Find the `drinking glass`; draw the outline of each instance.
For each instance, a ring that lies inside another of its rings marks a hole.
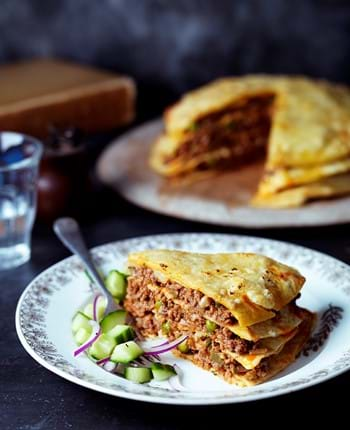
[[[38,168],[43,149],[42,144],[37,140],[29,136],[13,132],[0,132],[0,270],[16,267],[24,263],[30,259],[30,251],[31,233],[35,217],[36,209],[36,185],[38,174]]]

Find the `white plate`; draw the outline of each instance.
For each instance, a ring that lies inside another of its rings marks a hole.
[[[326,225],[350,222],[350,196],[312,202],[300,208],[286,209],[266,209],[250,207],[249,202],[256,190],[262,171],[261,166],[251,165],[236,171],[230,172],[191,183],[174,186],[170,185],[159,176],[152,172],[148,165],[150,146],[161,132],[163,126],[161,120],[156,120],[140,126],[134,129],[112,142],[102,154],[97,163],[97,173],[101,181],[115,189],[128,200],[144,208],[172,216],[219,225],[238,226],[252,228],[264,228]]]
[[[29,354],[43,366],[66,379],[85,387],[116,396],[151,402],[174,404],[216,404],[242,402],[280,395],[314,385],[333,377],[350,368],[350,267],[343,263],[323,254],[295,245],[260,238],[215,234],[175,234],[144,237],[121,241],[95,248],[93,252],[95,260],[104,271],[124,267],[128,252],[152,248],[172,248],[203,252],[229,252],[246,251],[264,254],[296,267],[307,279],[299,304],[318,313],[320,321],[313,336],[313,342],[307,356],[302,354],[296,362],[272,380],[254,387],[240,388],[230,385],[208,372],[202,370],[183,360],[173,358],[170,353],[166,358],[167,362],[176,362],[182,370],[182,382],[185,390],[175,391],[165,382],[160,388],[147,385],[138,385],[106,372],[90,361],[87,357],[73,358],[72,352],[75,347],[70,331],[71,320],[74,313],[93,296],[80,263],[76,257],[68,258],[48,269],[31,282],[20,298],[16,313],[16,329],[21,342]]]

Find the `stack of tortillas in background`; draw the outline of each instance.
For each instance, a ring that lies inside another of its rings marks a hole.
[[[267,152],[264,175],[260,181],[257,192],[252,201],[252,205],[264,207],[293,207],[300,206],[309,200],[350,193],[350,92],[347,88],[322,81],[316,81],[300,77],[275,77],[262,75],[222,79],[187,94],[165,114],[165,132],[156,142],[151,153],[151,165],[160,174],[170,177],[203,169],[203,159],[207,164],[206,168],[214,170],[218,168],[216,164],[224,158],[231,159],[232,155],[227,149],[228,145],[220,152],[216,143],[215,150],[208,145],[206,154],[186,156],[185,144],[201,132],[203,118],[215,118],[218,127],[226,126],[219,112],[226,115],[233,109],[242,102],[273,95],[273,100],[270,117],[271,122],[267,142]],[[215,160],[210,157],[215,155]]]

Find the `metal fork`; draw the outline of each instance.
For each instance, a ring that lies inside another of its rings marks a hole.
[[[95,283],[95,285],[105,297],[107,301],[107,307],[105,313],[107,314],[117,309],[117,307],[112,296],[106,288],[104,283],[93,262],[89,251],[86,246],[79,225],[75,219],[66,217],[64,218],[60,218],[55,221],[53,225],[53,230],[62,242],[70,251],[81,259]]]

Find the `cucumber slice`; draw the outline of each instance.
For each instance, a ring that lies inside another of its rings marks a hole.
[[[144,351],[142,349],[136,342],[132,341],[130,341],[117,345],[114,349],[111,357],[111,361],[118,363],[122,363],[126,364],[136,359],[143,354]]]
[[[131,326],[125,325],[117,325],[111,330],[107,333],[110,337],[112,337],[116,340],[117,344],[120,344],[126,342],[135,338],[135,333]]]
[[[103,317],[106,307],[106,301],[104,297],[100,297],[97,302],[97,319],[99,320]],[[83,312],[88,318],[93,319],[93,305],[92,303],[88,303],[90,304],[86,305]]]
[[[91,329],[91,326],[89,322],[90,320],[90,318],[82,312],[78,311],[76,315],[73,317],[72,324],[72,331],[74,335],[80,328],[83,328],[87,330]]]
[[[98,338],[89,349],[89,354],[94,358],[98,360],[107,357],[112,353],[113,349],[116,345],[116,341],[112,338],[109,336],[105,334],[101,334]]]
[[[149,382],[152,378],[152,373],[150,369],[145,367],[126,367],[124,373],[125,378],[128,380],[136,383],[140,383],[140,384]]]
[[[127,312],[124,310],[117,310],[115,311],[110,313],[103,318],[100,324],[101,324],[101,328],[103,333],[107,333],[112,330],[115,326],[125,324],[127,315]]]
[[[173,366],[165,364],[157,363],[152,363],[151,368],[152,373],[153,377],[156,381],[164,381],[177,374]]]
[[[82,327],[78,329],[78,330],[74,335],[74,339],[77,344],[80,345],[84,344],[89,338],[92,332],[92,328],[91,325],[89,329],[87,329]]]
[[[126,278],[127,279],[126,275],[122,273],[117,270],[114,270],[110,271],[105,281],[106,286],[109,291],[113,296],[114,297],[119,300],[123,300],[125,298],[126,292],[127,282]]]

